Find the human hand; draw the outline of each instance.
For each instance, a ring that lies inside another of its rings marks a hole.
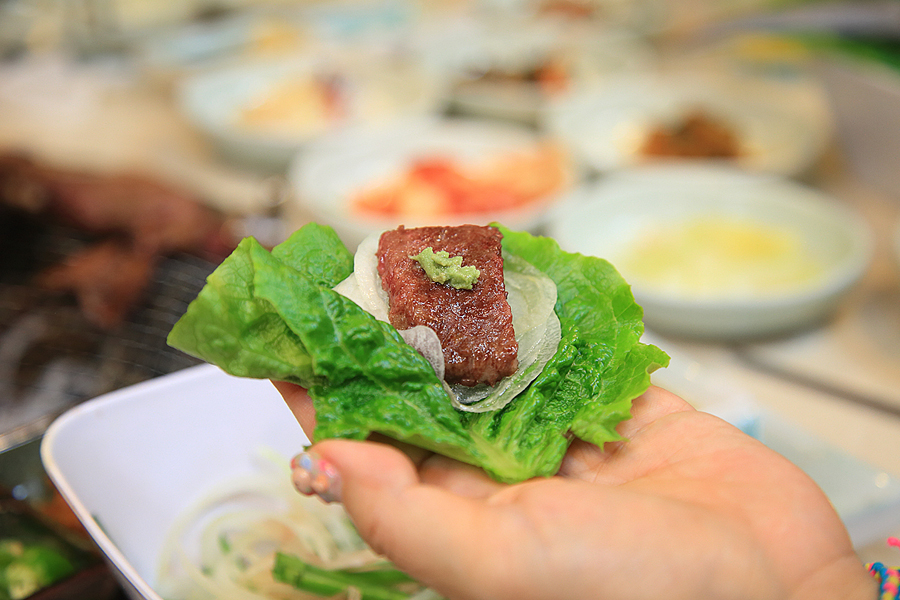
[[[618,426],[626,441],[607,444],[603,449],[579,440],[572,444],[557,477],[536,479],[513,485],[499,484],[474,467],[417,449],[403,451],[390,444],[329,439],[315,444],[310,451],[328,467],[329,482],[321,495],[341,500],[366,542],[412,576],[452,599],[644,598],[701,599],[875,599],[877,587],[854,552],[846,530],[824,494],[801,470],[762,444],[719,419],[694,410],[677,396],[656,387],[634,401],[633,418]],[[311,401],[301,387],[279,382],[275,384],[307,433],[311,434],[315,423]]]

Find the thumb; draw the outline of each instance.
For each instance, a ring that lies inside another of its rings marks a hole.
[[[491,542],[492,520],[498,510],[481,499],[455,493],[445,488],[423,482],[415,463],[399,449],[387,444],[341,440],[327,440],[313,446],[309,452],[294,461],[294,480],[300,492],[317,494],[329,501],[341,501],[361,535],[376,552],[385,556],[412,577],[444,594],[454,590],[453,597],[464,596],[476,577],[478,556],[482,556]]]

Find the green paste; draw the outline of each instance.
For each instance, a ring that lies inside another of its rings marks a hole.
[[[432,281],[442,284],[447,284],[457,289],[464,289],[471,290],[480,275],[480,271],[474,266],[462,266],[463,256],[450,257],[447,251],[434,252],[432,247],[427,247],[417,255],[409,257],[418,262]]]

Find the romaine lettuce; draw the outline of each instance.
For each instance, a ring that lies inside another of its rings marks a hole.
[[[643,330],[642,310],[635,302],[628,285],[606,260],[563,252],[553,240],[502,229],[504,250],[528,261],[555,281],[559,290],[556,311],[563,329],[559,350],[528,389],[500,411],[467,414],[453,409],[443,386],[426,360],[406,343],[390,325],[377,320],[332,288],[353,271],[353,257],[330,228],[311,223],[269,252],[249,237],[210,275],[208,282],[167,337],[169,344],[238,376],[287,380],[308,388],[318,414],[314,438],[365,438],[374,431],[481,467],[497,480],[510,482],[554,474],[574,436],[599,445],[619,438],[614,427],[630,415],[631,401],[648,387],[652,370],[669,362],[663,350],[639,342]]]

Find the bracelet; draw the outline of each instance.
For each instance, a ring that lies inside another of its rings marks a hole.
[[[886,567],[882,562],[874,562],[866,565],[868,570],[879,582],[879,591],[878,600],[900,600],[900,569]],[[900,541],[896,538],[889,538],[887,544],[900,548]]]

